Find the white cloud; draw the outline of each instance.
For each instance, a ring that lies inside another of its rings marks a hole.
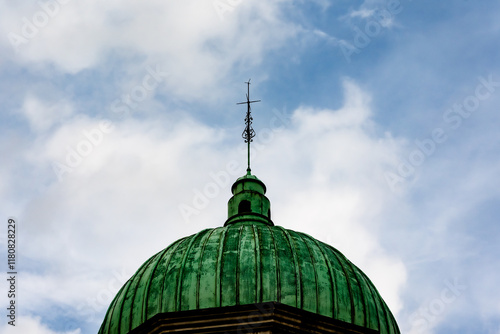
[[[161,64],[171,76],[169,90],[181,96],[202,96],[208,87],[214,87],[219,80],[225,80],[231,71],[243,70],[247,66],[260,63],[267,52],[281,46],[297,32],[295,26],[280,19],[280,4],[287,1],[269,2],[246,1],[232,5],[221,20],[212,1],[189,0],[180,2],[149,0],[140,2],[128,1],[123,2],[111,1],[104,3],[97,1],[80,2],[70,1],[60,7],[56,14],[48,18],[46,24],[35,27],[37,13],[44,13],[41,8],[7,8],[6,13],[19,20],[2,26],[4,35],[15,33],[25,42],[17,46],[18,51],[11,60],[28,66],[36,64],[52,64],[66,73],[74,73],[101,65],[111,52],[118,57],[130,56],[147,58],[149,63]],[[23,25],[34,24],[34,32],[31,38],[23,37]],[[25,16],[29,23],[23,22]]]
[[[396,16],[402,12],[405,6],[405,4],[401,2],[391,1],[367,0],[356,9],[351,10],[344,18],[351,19],[359,19],[369,22],[361,30],[367,31],[368,24],[372,25],[371,29],[375,29],[374,26],[379,25],[384,28],[390,28],[394,26],[396,21]]]
[[[352,17],[359,17],[364,19],[369,18],[373,15],[375,11],[374,9],[370,9],[362,8],[363,9],[356,10],[351,12],[350,15]]]
[[[63,100],[50,104],[33,96],[27,96],[21,109],[21,113],[24,115],[33,131],[38,132],[45,131],[51,128],[54,124],[65,121],[70,116],[74,113],[73,106],[68,102]]]
[[[270,183],[268,187],[273,193],[271,200],[274,207],[273,213],[275,223],[299,231],[304,231],[336,247],[371,277],[393,312],[397,313],[403,307],[399,294],[406,281],[406,269],[401,259],[385,250],[379,242],[381,235],[382,216],[394,203],[394,197],[383,177],[384,168],[397,158],[399,144],[389,136],[379,137],[371,119],[370,97],[351,81],[344,80],[345,91],[344,104],[339,110],[319,110],[303,107],[295,111],[290,128],[276,134],[276,138],[268,144],[256,162],[263,171],[262,181]]]

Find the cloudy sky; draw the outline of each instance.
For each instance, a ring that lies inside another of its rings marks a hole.
[[[245,107],[235,105],[245,99],[245,81],[251,78],[251,98],[263,100],[253,106],[255,137],[252,155],[252,172],[267,184],[275,224],[309,234],[337,248],[370,276],[396,317],[403,333],[500,333],[500,292],[498,285],[500,266],[500,178],[499,115],[500,95],[500,2],[492,0],[350,0],[200,0],[86,1],[70,0],[0,1],[0,210],[3,222],[0,244],[4,254],[3,276],[7,276],[7,220],[13,217],[17,227],[17,327],[7,325],[7,281],[1,279],[2,313],[1,333],[61,334],[96,333],[113,295],[145,260],[174,241],[205,228],[223,225],[232,181],[244,174],[246,154],[242,136]]]

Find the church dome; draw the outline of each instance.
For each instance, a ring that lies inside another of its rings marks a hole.
[[[266,187],[259,179],[249,173],[236,181],[232,188],[233,195],[228,204],[228,219],[224,226],[206,229],[198,233],[178,240],[146,261],[120,290],[110,305],[98,334],[127,333],[158,314],[162,313],[269,302],[276,302],[349,323],[376,330],[382,333],[400,333],[392,314],[373,284],[365,274],[336,249],[306,234],[275,226],[271,219],[270,203],[265,195]]]

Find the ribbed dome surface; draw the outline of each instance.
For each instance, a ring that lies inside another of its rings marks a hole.
[[[334,248],[305,234],[261,223],[243,222],[206,230],[177,241],[145,262],[121,289],[111,304],[100,329],[99,334],[127,333],[158,313],[248,304],[275,301],[305,310],[386,333],[399,333],[398,327],[389,309],[367,276]]]

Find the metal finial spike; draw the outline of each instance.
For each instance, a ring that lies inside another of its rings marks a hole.
[[[242,134],[244,140],[247,145],[248,161],[247,174],[250,174],[251,169],[250,168],[250,144],[255,136],[255,132],[252,127],[252,123],[253,119],[251,116],[251,103],[260,102],[261,100],[250,101],[250,94],[249,90],[250,84],[250,79],[246,82],[247,86],[247,93],[246,95],[247,101],[238,103],[236,104],[247,104],[247,111],[245,119],[245,128]]]

